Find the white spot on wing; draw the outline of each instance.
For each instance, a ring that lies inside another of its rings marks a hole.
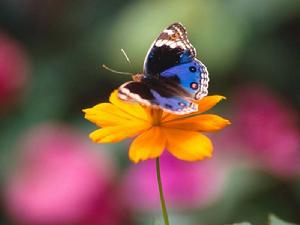
[[[209,76],[207,69],[205,65],[199,61],[201,68],[202,71],[200,85],[201,83],[199,91],[196,94],[195,99],[200,99],[204,97],[208,94],[208,90]]]
[[[160,47],[163,45],[161,38],[160,40],[156,41],[155,46]]]
[[[162,45],[164,45],[169,41],[167,40],[163,40],[162,43]]]
[[[177,41],[177,46],[181,47],[182,49],[186,49],[186,47],[183,43],[179,41],[178,43]]]
[[[169,34],[167,35],[170,35],[174,34],[174,31],[173,30],[169,30],[167,29],[162,32]]]
[[[169,46],[175,42],[171,40],[168,41],[164,44],[168,46]]]
[[[175,42],[174,42],[169,46],[172,48],[176,48],[177,47],[177,43]]]

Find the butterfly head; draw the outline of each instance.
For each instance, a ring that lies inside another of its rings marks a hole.
[[[143,81],[141,80],[146,76],[143,74],[136,74],[132,75],[133,82],[134,81],[139,82]]]

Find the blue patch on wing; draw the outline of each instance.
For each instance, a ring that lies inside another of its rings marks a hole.
[[[184,64],[192,61],[193,60],[193,56],[189,50],[185,50],[184,52],[180,54],[179,59],[180,64]]]
[[[199,91],[201,87],[201,80],[203,72],[203,68],[198,60],[193,60],[192,62],[178,65],[170,68],[162,72],[160,75],[164,77],[169,77],[176,76],[179,80],[181,87],[182,87],[193,96],[195,96]]]

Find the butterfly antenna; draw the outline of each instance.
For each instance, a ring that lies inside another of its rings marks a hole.
[[[131,62],[124,49],[121,48],[121,51],[125,57],[127,61],[130,65],[132,65]]]
[[[133,75],[133,73],[118,71],[110,68],[104,64],[103,63],[102,67],[107,70],[114,73],[119,74],[129,75]]]
[[[134,71],[133,65],[132,64],[129,58],[124,49],[121,48],[121,51],[125,57],[127,62],[128,62],[132,71]]]
[[[122,74],[129,75],[133,75],[133,73],[118,71],[108,67],[109,66],[107,66],[103,64],[102,67],[109,71],[114,72],[112,73]],[[132,64],[124,49],[121,49],[122,54],[125,56],[126,60],[129,64],[132,69]]]

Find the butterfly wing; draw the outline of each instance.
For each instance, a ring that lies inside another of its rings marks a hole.
[[[118,95],[120,99],[127,101],[138,102],[144,105],[150,106],[156,108],[160,108],[168,112],[175,114],[180,114],[178,115],[186,114],[197,111],[198,105],[186,99],[179,96],[176,96],[165,90],[165,87],[157,85],[153,88],[148,85],[147,82],[130,81],[122,85],[119,89]]]
[[[174,23],[165,29],[154,42],[150,48],[145,58],[144,65],[144,74],[149,75],[149,76],[158,74],[169,68],[179,64],[187,63],[191,61],[195,58],[196,54],[195,48],[191,45],[187,37],[187,33],[185,28],[179,23]]]
[[[185,114],[197,111],[198,106],[191,101],[191,99],[198,99],[207,95],[208,77],[208,73],[206,67],[200,61],[196,59],[196,51],[187,38],[187,33],[185,28],[179,23],[174,23],[165,29],[154,42],[147,53],[144,64],[144,73],[138,80],[125,83],[119,89],[119,98],[128,101],[136,101],[144,105],[161,108],[166,111],[176,114]]]
[[[144,62],[144,72],[146,77],[150,78],[154,76],[159,76],[162,82],[169,79],[177,79],[179,82],[173,88],[184,88],[188,94],[183,96],[189,98],[199,99],[207,95],[208,91],[208,84],[209,80],[208,73],[206,66],[196,58],[196,51],[188,39],[186,29],[179,23],[174,23],[165,29],[154,42],[150,48]]]

